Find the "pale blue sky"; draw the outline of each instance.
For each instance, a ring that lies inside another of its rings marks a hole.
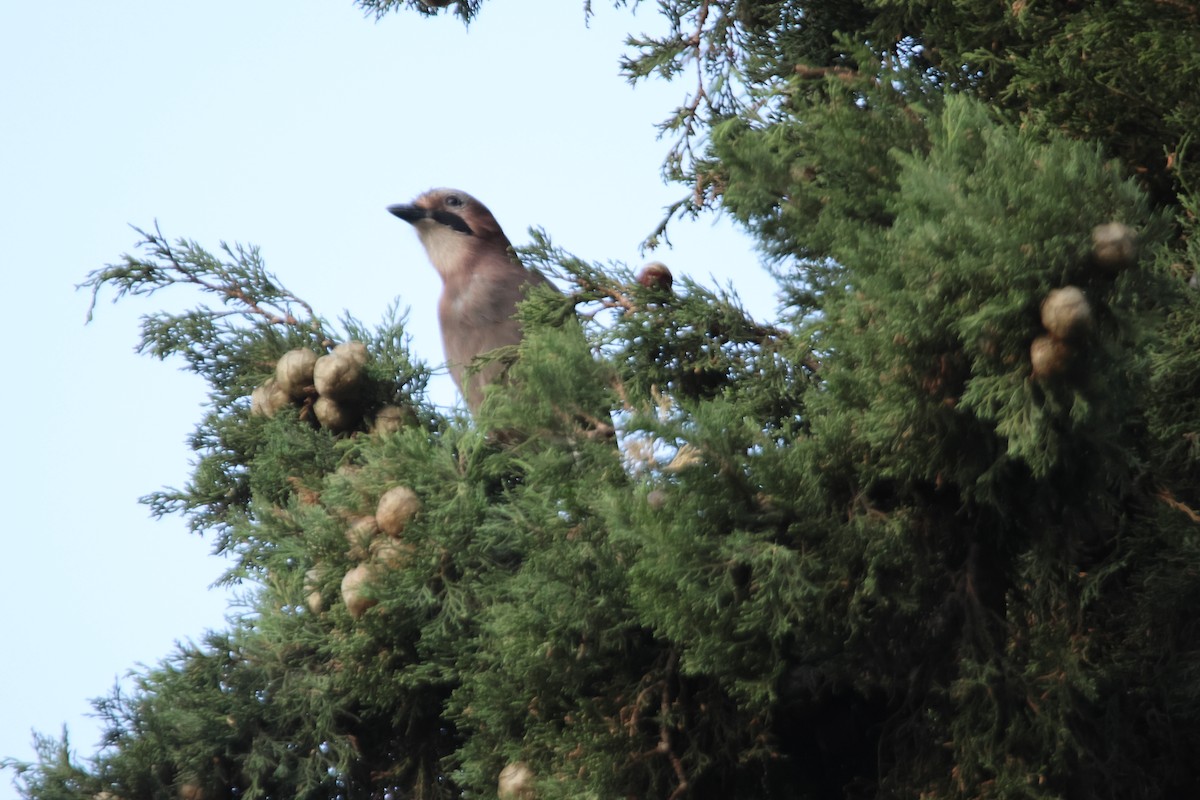
[[[208,587],[224,568],[207,541],[187,534],[183,519],[151,520],[137,497],[187,479],[191,455],[184,441],[200,418],[205,386],[178,367],[134,354],[140,314],[192,304],[194,295],[102,302],[93,325],[83,326],[88,297],[72,287],[137,243],[129,223],[191,238],[214,249],[220,240],[259,244],[271,272],[330,319],[348,311],[366,322],[377,322],[394,298],[409,307],[414,351],[434,364],[442,357],[433,310],[439,286],[410,229],[383,209],[438,184],[466,189],[489,205],[515,243],[526,242],[528,226],[543,226],[559,244],[587,259],[641,264],[638,245],[684,188],[662,184],[659,168],[667,147],[653,128],[694,83],[627,86],[617,69],[626,33],[661,27],[650,3],[636,16],[598,1],[589,27],[576,0],[489,2],[469,31],[456,19],[394,14],[375,24],[347,0],[222,0],[183,4],[152,1],[25,3],[3,0],[0,9],[0,260],[9,369],[0,384],[0,419],[4,420],[0,579],[10,606],[0,617],[6,656],[0,663],[0,756],[32,757],[30,729],[55,734],[65,722],[81,755],[93,753],[99,732],[88,705],[139,663],[154,664],[181,641],[223,624],[230,597]],[[675,270],[709,284],[734,282],[750,311],[763,320],[775,312],[774,287],[749,243],[729,222],[709,217],[673,228],[674,248],[655,253]],[[437,402],[454,403],[453,387],[443,374],[433,385]],[[0,800],[16,797],[7,774],[0,778]]]

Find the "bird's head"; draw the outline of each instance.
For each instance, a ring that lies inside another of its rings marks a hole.
[[[501,227],[487,207],[469,194],[455,189],[440,188],[427,191],[408,204],[396,204],[388,207],[389,212],[413,225],[431,261],[445,280],[468,260],[477,257],[482,249],[493,249],[509,254],[511,246]]]

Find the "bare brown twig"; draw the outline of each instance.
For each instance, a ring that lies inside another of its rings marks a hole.
[[[1157,495],[1167,506],[1184,514],[1191,522],[1200,524],[1200,514],[1184,503],[1176,499],[1173,493],[1168,489],[1164,487],[1159,489]]]
[[[678,755],[674,752],[670,730],[669,719],[671,702],[669,680],[662,680],[660,708],[660,740],[657,748],[658,752],[666,756],[671,764],[678,781],[676,788],[669,796],[669,800],[675,800],[686,792],[689,786],[688,776]],[[677,651],[672,650],[668,659],[666,670],[668,678],[675,675],[678,659]]]

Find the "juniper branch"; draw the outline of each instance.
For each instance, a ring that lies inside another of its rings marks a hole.
[[[90,323],[101,289],[107,286],[115,290],[114,302],[127,295],[151,295],[168,287],[182,284],[197,286],[206,294],[218,297],[223,304],[236,304],[234,309],[222,311],[201,307],[200,312],[212,317],[238,315],[276,325],[306,329],[324,338],[321,323],[308,303],[284,287],[273,274],[266,271],[257,247],[220,243],[227,260],[218,259],[191,240],[178,239],[173,245],[164,235],[156,222],[152,233],[133,226],[143,238],[137,246],[148,254],[144,257],[123,254],[121,262],[90,273],[87,280],[76,288],[90,288],[92,295],[87,315]],[[296,306],[303,310],[303,319],[292,312]]]

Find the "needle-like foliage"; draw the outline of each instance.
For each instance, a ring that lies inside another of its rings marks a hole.
[[[226,630],[184,647],[96,705],[109,730],[102,751],[76,762],[64,739],[40,738],[37,763],[14,765],[25,798],[852,798],[1176,798],[1200,794],[1200,579],[1200,344],[1196,172],[1185,145],[1199,121],[1197,9],[1185,2],[791,2],[663,0],[668,34],[630,37],[627,76],[688,80],[687,96],[668,120],[667,175],[688,189],[651,238],[662,239],[675,213],[726,210],[755,237],[780,286],[776,319],[750,319],[733,289],[578,258],[536,230],[520,257],[565,283],[566,293],[534,292],[521,308],[525,341],[494,356],[510,364],[473,421],[436,410],[423,395],[427,370],[409,356],[401,319],[332,326],[266,272],[256,249],[220,246],[220,255],[149,232],[138,254],[91,275],[87,287],[123,298],[187,286],[211,304],[145,319],[142,350],[183,362],[211,385],[191,482],[147,498],[156,513],[180,513],[231,557],[248,606]],[[484,13],[486,3],[361,3],[369,12]],[[314,359],[350,378],[329,384]]]

